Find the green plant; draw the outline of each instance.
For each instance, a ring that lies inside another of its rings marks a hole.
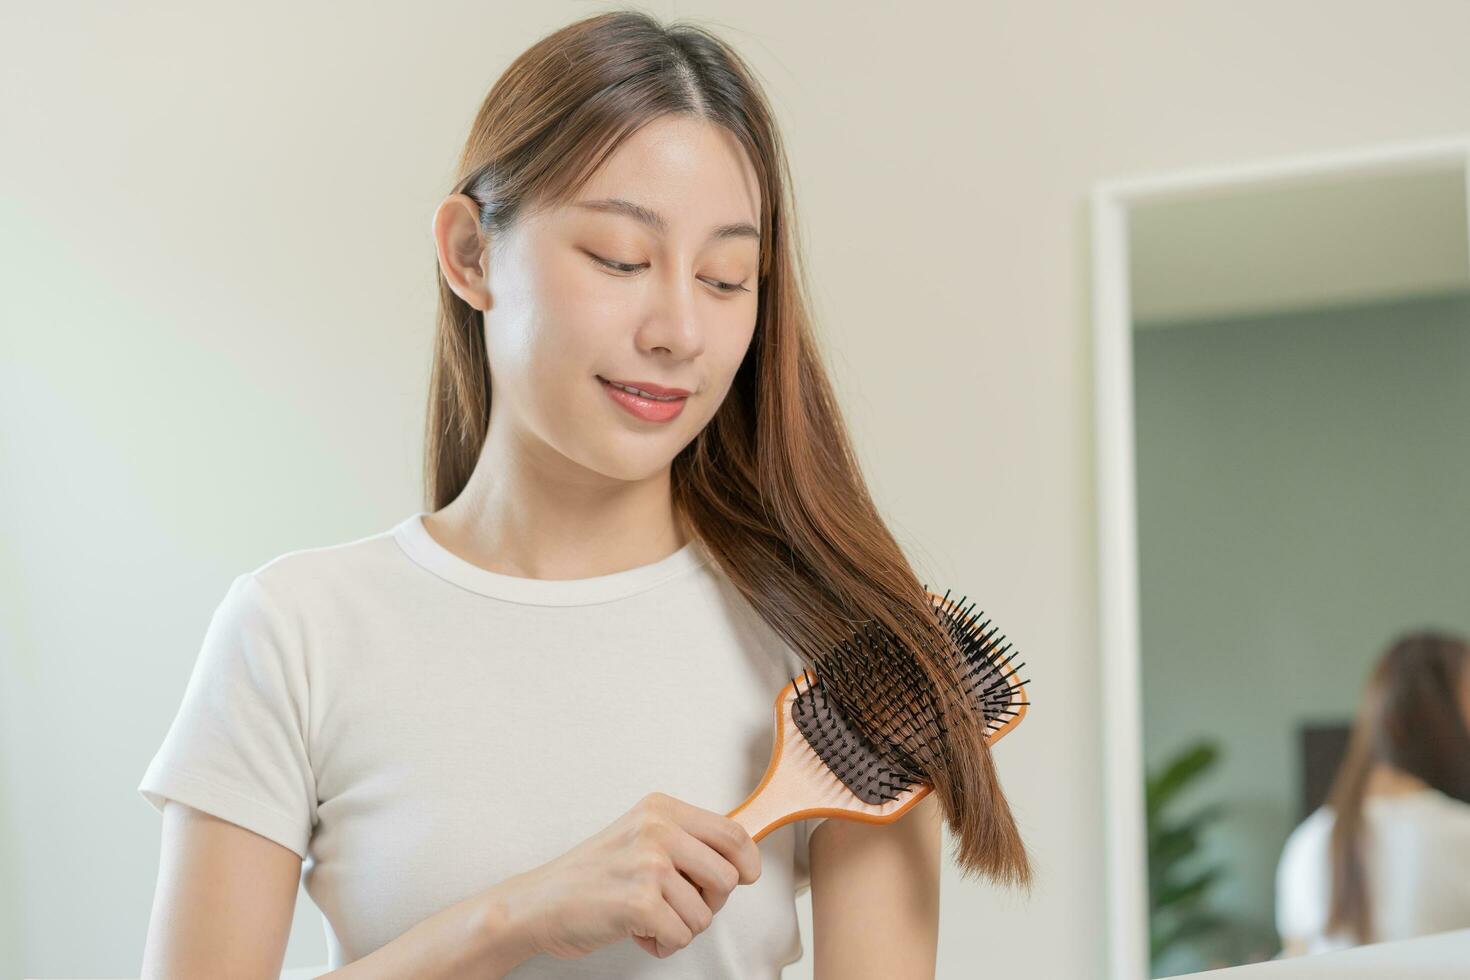
[[[1217,763],[1220,751],[1216,742],[1203,738],[1181,749],[1147,777],[1145,791],[1148,855],[1150,915],[1150,954],[1155,966],[1167,951],[1219,932],[1228,925],[1226,919],[1210,909],[1208,901],[1211,890],[1224,874],[1224,865],[1215,864],[1200,869],[1197,860],[1202,832],[1224,812],[1220,803],[1206,805],[1181,818],[1173,815],[1170,803]]]

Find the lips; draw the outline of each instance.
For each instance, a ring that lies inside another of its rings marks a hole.
[[[662,398],[667,397],[686,397],[690,394],[690,390],[674,387],[666,387],[650,381],[617,379],[611,379],[598,376],[600,381],[609,382],[631,389],[638,389],[644,393]]]
[[[688,397],[680,397],[669,399],[655,399],[628,392],[608,381],[599,377],[599,384],[613,401],[630,414],[644,421],[651,422],[669,422],[682,412]]]

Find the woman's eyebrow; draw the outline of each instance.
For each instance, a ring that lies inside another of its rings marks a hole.
[[[645,206],[620,198],[601,199],[575,202],[575,206],[604,212],[622,214],[633,218],[661,234],[667,231],[668,225],[663,216]],[[716,227],[710,235],[711,240],[747,237],[760,241],[760,232],[748,222],[736,222]]]

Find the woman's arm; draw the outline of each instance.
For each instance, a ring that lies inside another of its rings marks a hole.
[[[298,890],[302,859],[289,848],[234,824],[171,799],[164,806],[160,863],[141,970],[143,980],[212,976],[272,979],[280,974]]]
[[[170,799],[164,810],[162,856],[141,973],[143,979],[228,977],[234,980],[275,980],[280,974],[299,886],[301,858],[285,846],[232,823]],[[492,889],[440,911],[368,955],[326,976],[351,980],[413,976],[418,978],[501,977],[531,955],[507,921]]]
[[[812,832],[809,850],[814,941],[814,977],[818,980],[932,980],[936,970],[939,904],[942,813],[931,793],[893,824],[879,825],[835,818],[827,819]]]
[[[511,927],[503,907],[498,904],[492,889],[444,909],[420,922],[393,940],[338,970],[322,975],[322,980],[388,980],[412,976],[423,980],[474,977],[478,980],[497,980],[531,957],[531,952]]]
[[[499,980],[534,954],[522,939],[523,931],[513,927],[494,887],[437,912],[379,948],[340,969],[322,975],[321,980],[398,980],[407,976],[422,980],[457,980],[468,976],[481,980]]]

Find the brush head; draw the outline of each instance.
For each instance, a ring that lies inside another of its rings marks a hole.
[[[928,780],[926,775],[939,757],[947,757],[946,728],[933,684],[918,664],[884,629],[866,626],[816,664],[815,676],[806,670],[793,683],[790,717],[794,726],[822,763],[863,803],[881,807]],[[987,742],[992,742],[1021,720],[1027,704],[1017,672],[1024,662],[1012,664],[1016,653],[982,614],[964,606],[965,598],[952,602],[948,591],[942,596],[928,592],[935,618],[954,643],[947,650],[969,708],[982,714]],[[881,733],[881,747],[863,735],[850,719],[865,705],[870,729]]]
[[[944,720],[953,711],[976,712],[983,721],[985,743],[993,744],[1023,719],[1029,701],[1023,700],[1014,655],[989,623],[945,594],[929,593],[946,668],[939,677],[946,690],[939,693],[916,658],[876,628],[863,629],[783,687],[774,700],[774,741],[768,770],[748,798],[728,814],[758,841],[778,827],[799,819],[833,817],[883,825],[897,820],[933,790],[927,774],[952,761]]]

